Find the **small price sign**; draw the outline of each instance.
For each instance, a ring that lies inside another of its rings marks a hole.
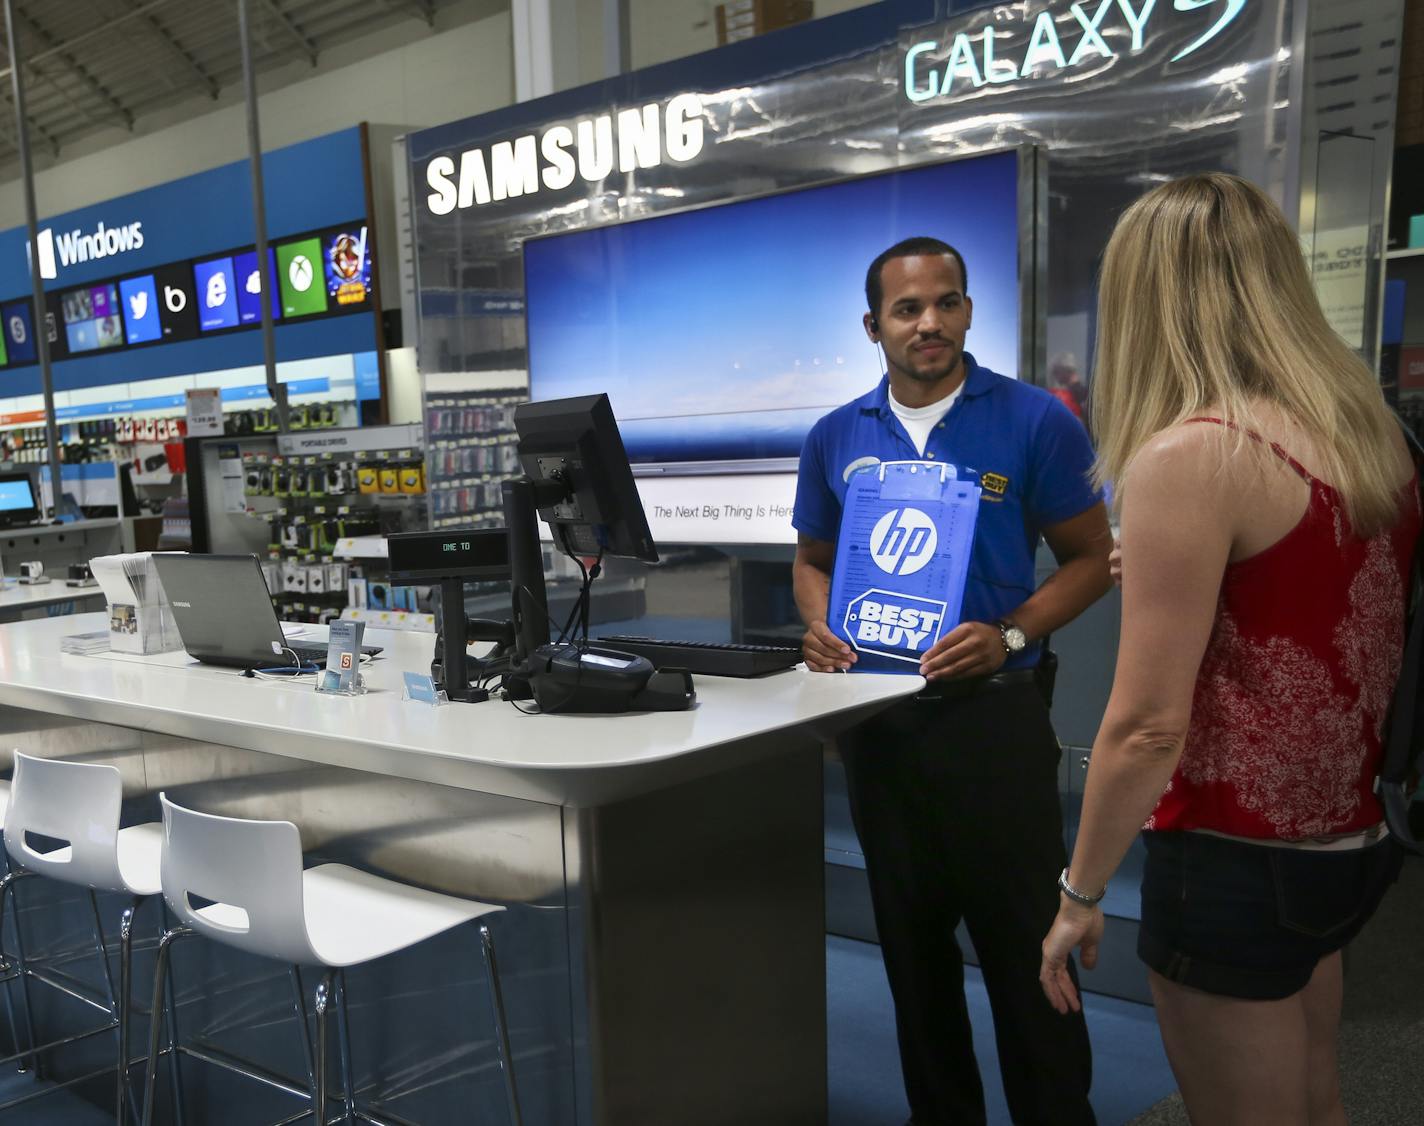
[[[189,389],[186,394],[187,431],[189,436],[203,436],[220,435],[224,433],[220,391],[216,389]]]

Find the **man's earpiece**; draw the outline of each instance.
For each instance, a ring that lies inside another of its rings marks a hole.
[[[878,333],[880,329],[878,318],[872,314],[869,319],[868,324],[869,327],[872,332]]]

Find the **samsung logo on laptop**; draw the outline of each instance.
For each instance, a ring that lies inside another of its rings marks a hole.
[[[91,234],[78,229],[56,235],[50,227],[38,232],[38,258],[41,277],[47,279],[57,279],[59,267],[66,267],[139,249],[145,244],[141,222],[136,221],[120,227],[108,227],[101,221]]]
[[[659,166],[665,158],[682,164],[695,158],[704,148],[703,106],[697,94],[683,94],[670,99],[665,107],[657,102],[577,122],[575,126],[555,125],[538,134],[529,134],[485,148],[466,149],[457,157],[442,154],[431,159],[426,167],[427,205],[432,214],[445,215],[459,209],[535,194],[543,188],[554,191],[569,187],[577,179],[596,184],[617,170],[624,173]]]
[[[987,22],[955,34],[944,56],[941,42],[933,40],[916,43],[906,51],[904,66],[905,93],[910,101],[921,102],[986,86],[1044,77],[1102,59],[1116,59],[1118,37],[1127,39],[1125,54],[1136,54],[1146,47],[1150,22],[1154,31],[1170,18],[1165,12],[1188,13],[1215,8],[1196,18],[1202,31],[1170,57],[1173,64],[1188,57],[1215,38],[1244,11],[1247,0],[1171,0],[1115,0],[1100,0],[1095,4],[1072,3],[1065,11],[1040,10],[1030,28],[1027,9],[1021,20]],[[929,53],[940,53],[931,66],[917,60]]]

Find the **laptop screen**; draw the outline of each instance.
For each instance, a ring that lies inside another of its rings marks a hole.
[[[284,637],[259,563],[255,555],[155,554],[153,558],[186,650],[199,661],[246,667],[292,664],[291,655],[283,653]]]

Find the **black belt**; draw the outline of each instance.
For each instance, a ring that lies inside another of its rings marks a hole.
[[[956,700],[1022,685],[1033,685],[1037,683],[1037,674],[1035,669],[1020,669],[974,678],[932,682],[913,699],[917,701],[935,702]]]

